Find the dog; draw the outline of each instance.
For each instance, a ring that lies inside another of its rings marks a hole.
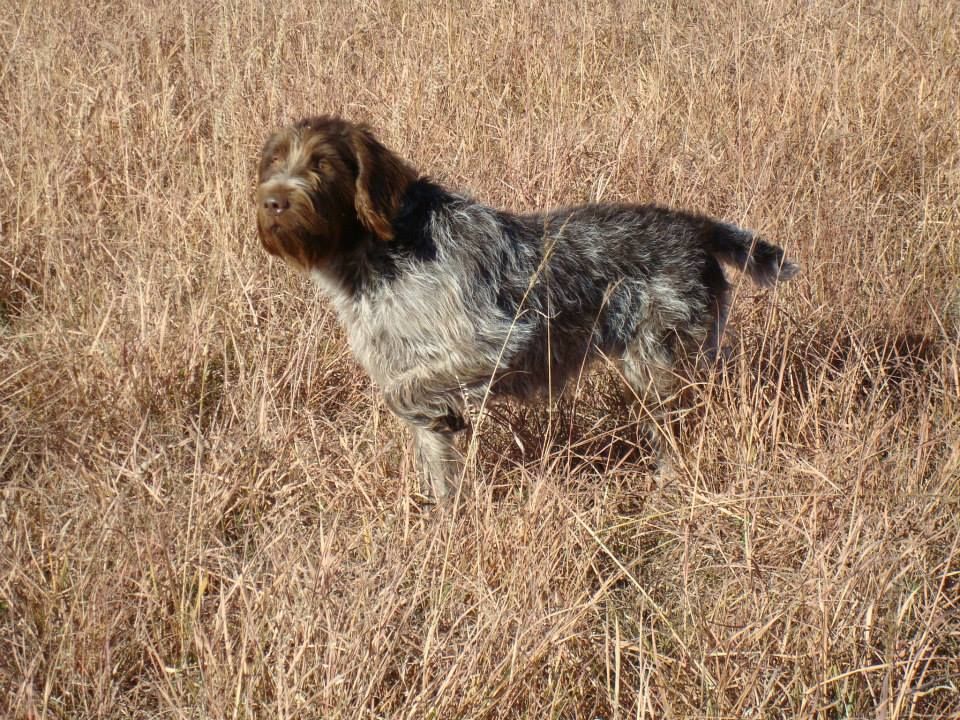
[[[329,115],[304,119],[271,135],[262,148],[256,197],[258,235],[266,251],[311,276],[325,290],[346,330],[353,353],[384,394],[386,405],[411,428],[425,494],[439,500],[458,492],[462,461],[453,437],[467,426],[467,410],[498,398],[528,399],[546,391],[558,393],[592,361],[601,358],[615,362],[641,405],[658,409],[681,385],[685,369],[717,353],[731,292],[720,263],[738,268],[760,286],[769,287],[798,273],[779,248],[738,227],[700,215],[649,205],[588,204],[527,215],[498,210],[438,185],[380,143],[368,127]]]

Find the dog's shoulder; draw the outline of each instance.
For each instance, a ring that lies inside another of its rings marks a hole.
[[[409,252],[415,257],[426,260],[436,259],[436,241],[433,231],[433,217],[452,203],[454,199],[452,195],[439,185],[426,178],[422,178],[410,184],[405,193],[392,223],[394,236],[392,242],[397,247]]]

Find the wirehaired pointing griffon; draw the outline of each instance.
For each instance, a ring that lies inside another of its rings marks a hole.
[[[782,250],[737,227],[702,216],[649,205],[586,205],[524,215],[494,209],[437,185],[381,144],[365,126],[334,117],[307,118],[270,136],[262,151],[256,197],[258,234],[266,250],[311,275],[327,291],[347,332],[353,352],[382,390],[388,407],[411,427],[426,491],[439,500],[456,489],[462,463],[453,436],[466,427],[465,408],[499,397],[528,398],[548,389],[558,391],[593,358],[614,360],[639,400],[654,410],[681,385],[682,369],[715,352],[726,314],[729,288],[720,263],[737,267],[764,287],[797,274],[797,266],[785,261]]]

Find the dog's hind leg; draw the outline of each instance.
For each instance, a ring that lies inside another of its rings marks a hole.
[[[665,430],[664,423],[671,402],[677,391],[679,384],[674,371],[671,353],[660,345],[645,344],[642,340],[636,339],[623,354],[621,368],[631,394],[633,411],[637,419],[643,440],[649,443],[654,454],[658,456],[662,453],[661,435]]]
[[[665,331],[638,333],[628,344],[622,358],[623,374],[633,394],[634,410],[655,455],[662,459],[664,439],[677,430],[685,408],[691,399],[692,385],[698,363],[709,353],[715,330],[708,319],[701,325],[694,324]]]

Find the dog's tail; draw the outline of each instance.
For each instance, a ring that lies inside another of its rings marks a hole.
[[[707,248],[720,261],[736,267],[742,271],[757,284],[763,287],[771,287],[779,281],[789,280],[799,273],[799,266],[786,260],[782,249],[761,239],[751,232],[730,224],[714,221],[707,231]]]

